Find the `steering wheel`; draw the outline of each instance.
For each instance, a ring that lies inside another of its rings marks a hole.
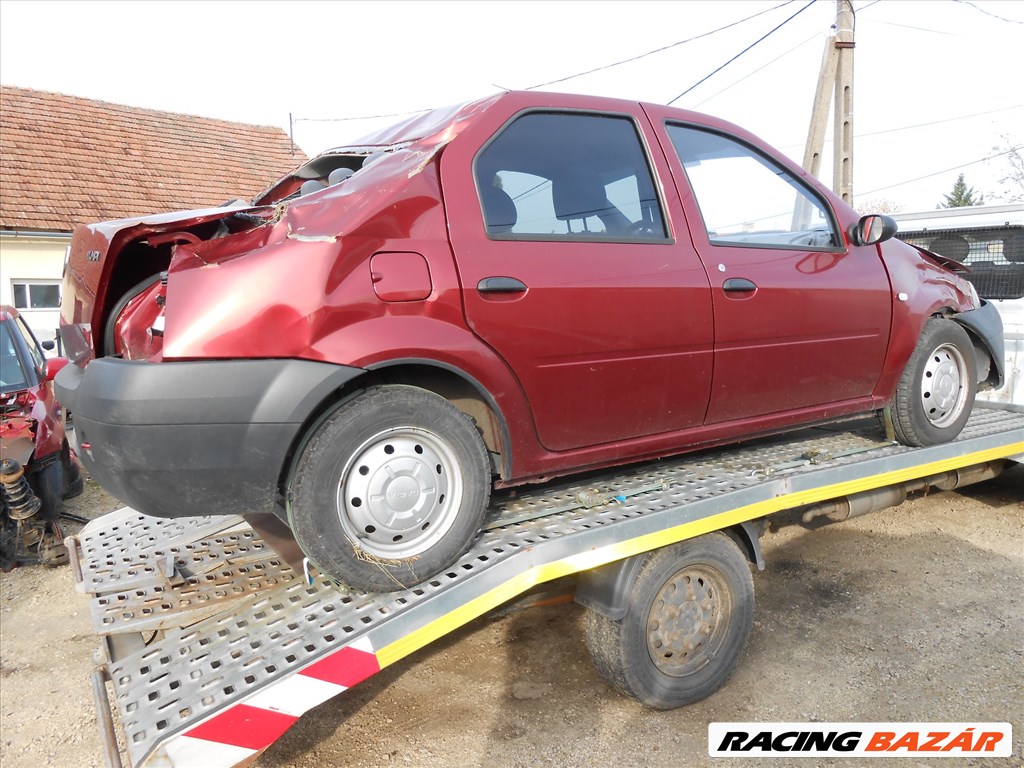
[[[642,219],[630,224],[626,229],[625,235],[651,235],[656,236],[659,234],[653,222]]]

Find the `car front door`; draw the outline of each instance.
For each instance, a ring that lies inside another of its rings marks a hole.
[[[752,417],[811,409],[822,410],[826,405],[869,398],[881,373],[891,324],[892,298],[888,276],[875,247],[847,247],[829,202],[774,158],[748,141],[705,126],[667,121],[663,123],[674,156],[670,159],[681,188],[695,244],[710,276],[715,318],[715,355],[712,396],[706,421],[708,425]]]
[[[553,452],[701,426],[707,405],[711,375],[713,332],[709,283],[702,264],[686,234],[673,239],[666,210],[683,220],[675,190],[661,195],[656,173],[668,174],[664,157],[648,153],[643,124],[634,116],[562,111],[531,111],[507,121],[471,156],[456,143],[442,156],[442,177],[452,243],[463,288],[465,313],[469,326],[509,364],[527,394],[541,445]]]

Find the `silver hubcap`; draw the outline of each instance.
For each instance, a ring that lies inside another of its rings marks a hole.
[[[708,568],[692,567],[679,571],[661,588],[652,605],[648,619],[647,640],[649,655],[656,666],[663,674],[678,677],[693,673],[713,661],[721,649],[725,639],[731,603],[727,589],[723,588],[720,574]]]
[[[412,558],[432,547],[449,530],[457,515],[462,496],[461,468],[452,449],[442,438],[430,431],[411,427],[401,427],[381,432],[367,440],[353,455],[342,476],[337,501],[340,520],[347,535],[367,554],[388,559]]]
[[[921,383],[921,398],[923,410],[930,423],[934,426],[940,428],[946,427],[955,422],[963,410],[967,394],[966,383],[968,374],[964,357],[955,346],[945,344],[938,347],[929,357],[925,365]]]

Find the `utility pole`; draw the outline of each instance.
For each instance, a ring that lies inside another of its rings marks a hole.
[[[837,0],[835,32],[826,42],[814,100],[802,167],[816,177],[820,172],[823,147],[831,97],[834,104],[833,190],[852,206],[853,192],[853,86],[854,18],[851,0]]]
[[[853,84],[854,62],[854,17],[851,0],[837,0],[837,24],[835,48],[838,54],[838,62],[835,87],[834,114],[834,148],[833,189],[850,206],[853,202]]]

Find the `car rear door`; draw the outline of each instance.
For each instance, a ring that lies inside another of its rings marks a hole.
[[[875,247],[847,247],[837,217],[827,199],[750,138],[705,125],[683,123],[666,114],[654,115],[680,188],[695,244],[711,278],[715,323],[715,355],[712,396],[706,421],[708,425],[751,417],[812,409],[870,396],[881,373],[890,331],[892,296],[888,276]]]
[[[533,110],[479,132],[462,136],[441,156],[442,181],[452,243],[463,289],[468,326],[509,364],[530,401],[540,442],[547,450],[560,451],[700,426],[709,398],[713,334],[710,289],[705,270],[686,233],[672,233],[682,219],[678,198],[670,183],[663,192],[657,175],[669,173],[658,147],[650,153],[650,126],[642,116],[582,111]]]

